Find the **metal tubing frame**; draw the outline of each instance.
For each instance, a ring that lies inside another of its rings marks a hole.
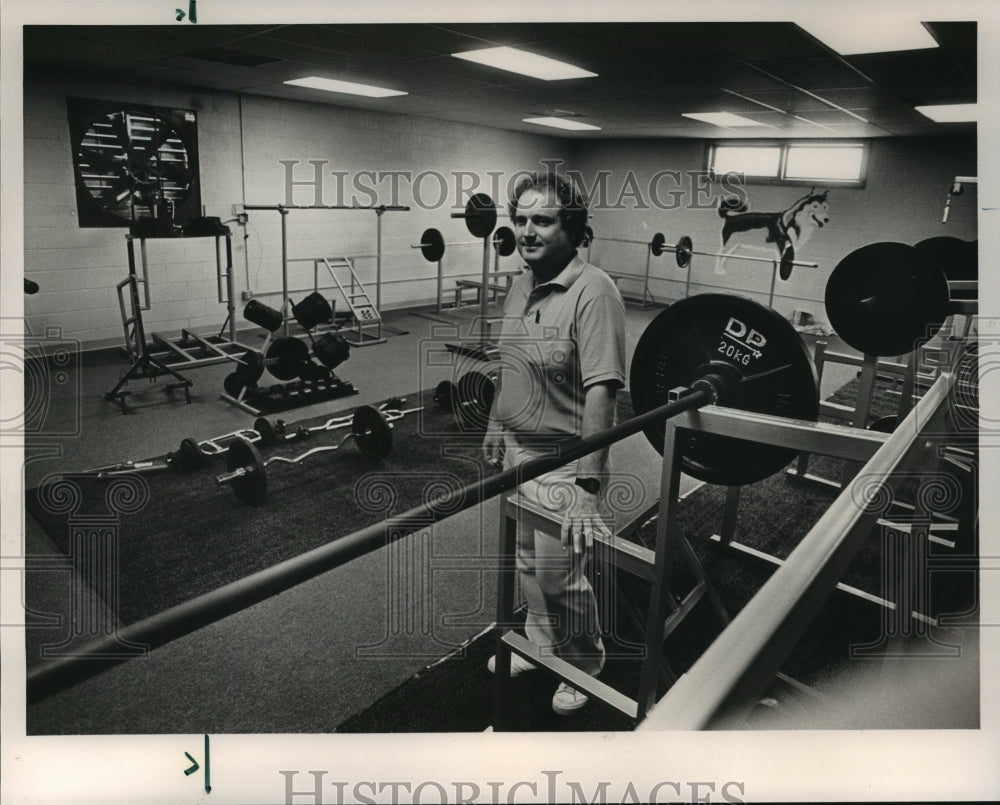
[[[853,486],[846,487],[785,561],[681,679],[655,705],[639,729],[699,730],[745,709],[767,688],[837,583],[879,517],[880,511],[865,511],[856,501]],[[940,377],[898,428],[889,436],[865,465],[866,499],[874,499],[925,446],[924,430],[945,408],[955,377],[948,372]],[[696,426],[699,431],[733,434],[727,420],[746,431],[746,425],[733,418],[723,409],[708,409],[669,420],[668,431]],[[797,437],[795,428],[760,422],[749,430],[754,439],[772,444],[817,450]],[[864,435],[833,426],[840,432],[839,440],[842,445],[861,439]]]
[[[242,204],[244,211],[279,211],[281,218],[282,280],[283,301],[281,310],[283,317],[283,335],[287,337],[289,333],[289,324],[287,309],[289,305],[288,293],[288,263],[286,218],[289,210],[371,210],[376,212],[377,218],[376,289],[376,309],[381,311],[381,216],[388,211],[409,211],[411,207],[398,205],[375,205],[371,206],[357,205],[260,205]]]
[[[27,676],[27,698],[34,703],[128,659],[112,655],[112,651],[123,639],[153,649],[245,609],[354,559],[395,542],[414,532],[584,456],[606,447],[659,421],[710,403],[711,395],[707,390],[697,389],[676,400],[562,448],[557,455],[540,457],[449,493],[383,522],[376,523],[190,600],[91,642],[72,657],[65,657],[29,669]]]

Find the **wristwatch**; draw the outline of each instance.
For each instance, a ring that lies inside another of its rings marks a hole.
[[[600,492],[601,486],[601,480],[594,477],[577,477],[573,483],[591,494],[596,495]]]

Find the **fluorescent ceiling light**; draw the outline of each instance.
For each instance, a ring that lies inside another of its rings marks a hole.
[[[682,116],[697,120],[722,127],[726,127],[730,128],[737,127],[760,126],[767,127],[767,124],[740,116],[733,113],[725,112],[717,112],[713,113],[682,113]]]
[[[585,123],[569,119],[554,117],[535,117],[531,118],[524,118],[523,122],[531,123],[560,129],[578,131],[589,130],[600,130],[600,127]]]
[[[505,70],[546,80],[559,80],[592,77],[598,75],[566,63],[513,48],[507,47],[496,47],[452,54],[454,57]]]
[[[285,81],[285,84],[323,90],[333,92],[379,98],[406,95],[406,92],[352,82],[344,81],[313,76]]]
[[[937,122],[961,122],[978,121],[977,104],[959,104],[937,105],[919,106],[915,107],[916,111]]]
[[[847,55],[925,49],[938,47],[938,43],[920,22],[913,20],[907,21],[874,15],[870,17],[845,14],[838,18],[796,23],[802,28],[841,55]]]

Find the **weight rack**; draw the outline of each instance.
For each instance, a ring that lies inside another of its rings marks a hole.
[[[116,287],[125,340],[125,350],[131,364],[119,380],[104,396],[120,405],[123,413],[127,410],[125,399],[131,392],[121,390],[131,378],[151,379],[168,374],[178,382],[167,385],[166,391],[183,389],[186,400],[190,404],[190,387],[194,384],[177,369],[192,369],[233,360],[249,347],[236,341],[235,292],[232,262],[231,232],[224,226],[225,232],[212,235],[135,235],[130,232],[126,234],[129,273]],[[227,315],[218,334],[206,337],[182,328],[180,338],[172,340],[156,333],[151,333],[148,342],[142,313],[151,309],[146,240],[151,239],[176,240],[214,236],[218,295],[218,301],[226,305]],[[221,237],[225,237],[225,253],[226,263],[223,268],[220,246]],[[140,244],[140,260],[137,267],[135,240]]]

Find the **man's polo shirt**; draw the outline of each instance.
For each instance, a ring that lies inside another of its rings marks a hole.
[[[624,305],[618,289],[606,273],[575,255],[568,265],[552,280],[536,285],[533,273],[527,272],[514,281],[505,301],[503,326],[499,346],[502,373],[495,412],[503,426],[525,441],[537,438],[564,438],[581,434],[585,390],[596,383],[607,382],[618,388],[625,385],[625,322]]]

